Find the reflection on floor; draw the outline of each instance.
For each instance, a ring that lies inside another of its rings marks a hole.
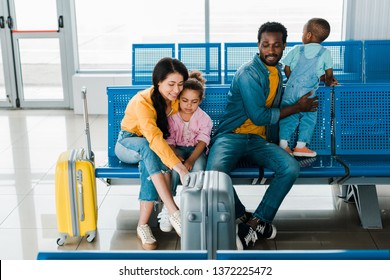
[[[59,154],[65,149],[85,146],[83,119],[81,115],[74,115],[73,111],[63,110],[0,110],[0,119],[0,259],[35,259],[39,251],[94,250],[106,251],[115,250],[142,250],[135,233],[139,205],[137,200],[139,185],[134,182],[117,185],[107,186],[101,181],[97,180],[98,201],[99,207],[98,234],[94,242],[90,243],[81,238],[68,238],[62,247],[57,246],[56,241],[58,237],[56,226],[54,187],[55,165]],[[390,185],[377,186],[383,224],[383,230],[366,230],[361,227],[355,205],[345,203],[338,197],[339,191],[338,187],[326,185],[295,185],[283,204],[274,222],[278,230],[278,236],[273,240],[259,241],[250,250],[319,249],[390,249]],[[107,147],[107,116],[90,116],[93,149],[96,156],[96,165],[104,165]],[[265,191],[266,186],[238,186],[237,190],[245,205],[252,211]],[[153,228],[154,233],[159,243],[158,250],[180,250],[180,240],[174,232],[164,233],[157,228]]]

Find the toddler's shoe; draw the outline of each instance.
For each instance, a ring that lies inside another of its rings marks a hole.
[[[309,149],[306,146],[302,148],[294,148],[293,155],[299,157],[314,157],[318,154],[316,152]]]
[[[287,146],[287,147],[283,149],[292,156],[293,156],[293,151]]]

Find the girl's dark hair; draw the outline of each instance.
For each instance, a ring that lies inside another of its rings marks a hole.
[[[201,102],[204,98],[204,94],[205,90],[204,86],[206,82],[206,80],[203,76],[202,72],[201,72],[197,70],[193,70],[195,71],[190,71],[189,78],[189,79],[184,82],[183,87],[183,92],[186,88],[187,89],[195,90],[199,92],[199,98]]]
[[[159,129],[162,131],[164,139],[168,138],[170,134],[169,132],[168,121],[166,111],[167,106],[164,98],[159,91],[158,83],[166,79],[168,75],[174,73],[178,73],[182,75],[185,82],[187,80],[189,75],[188,71],[186,67],[182,62],[175,58],[165,57],[158,61],[153,70],[152,78],[154,89],[151,98],[153,102],[153,105],[156,110],[157,114],[157,118],[156,123]]]

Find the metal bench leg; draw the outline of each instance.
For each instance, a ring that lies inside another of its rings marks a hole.
[[[345,198],[347,197],[348,189],[349,189],[348,185],[342,185],[340,190],[341,192],[339,196],[338,194],[338,197],[346,199]]]
[[[363,228],[368,229],[382,229],[382,224],[379,206],[377,193],[375,185],[348,185],[347,193],[345,201],[349,202],[354,201],[356,205],[361,222]]]

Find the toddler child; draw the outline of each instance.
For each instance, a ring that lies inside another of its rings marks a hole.
[[[319,18],[312,18],[304,26],[302,38],[303,45],[296,45],[286,56],[283,61],[285,65],[284,71],[288,79],[282,100],[281,107],[286,107],[296,103],[301,97],[309,92],[312,92],[311,98],[315,96],[315,91],[318,89],[320,80],[323,80],[327,86],[332,86],[338,84],[337,80],[333,75],[333,64],[331,55],[329,50],[319,44],[330,35],[330,25],[325,19]],[[279,145],[293,156],[316,157],[316,152],[309,149],[307,146],[310,142],[315,127],[317,116],[317,112],[303,112],[292,115],[280,120],[280,130],[279,135],[280,141]],[[298,140],[296,146],[292,151],[287,142],[298,127]]]

